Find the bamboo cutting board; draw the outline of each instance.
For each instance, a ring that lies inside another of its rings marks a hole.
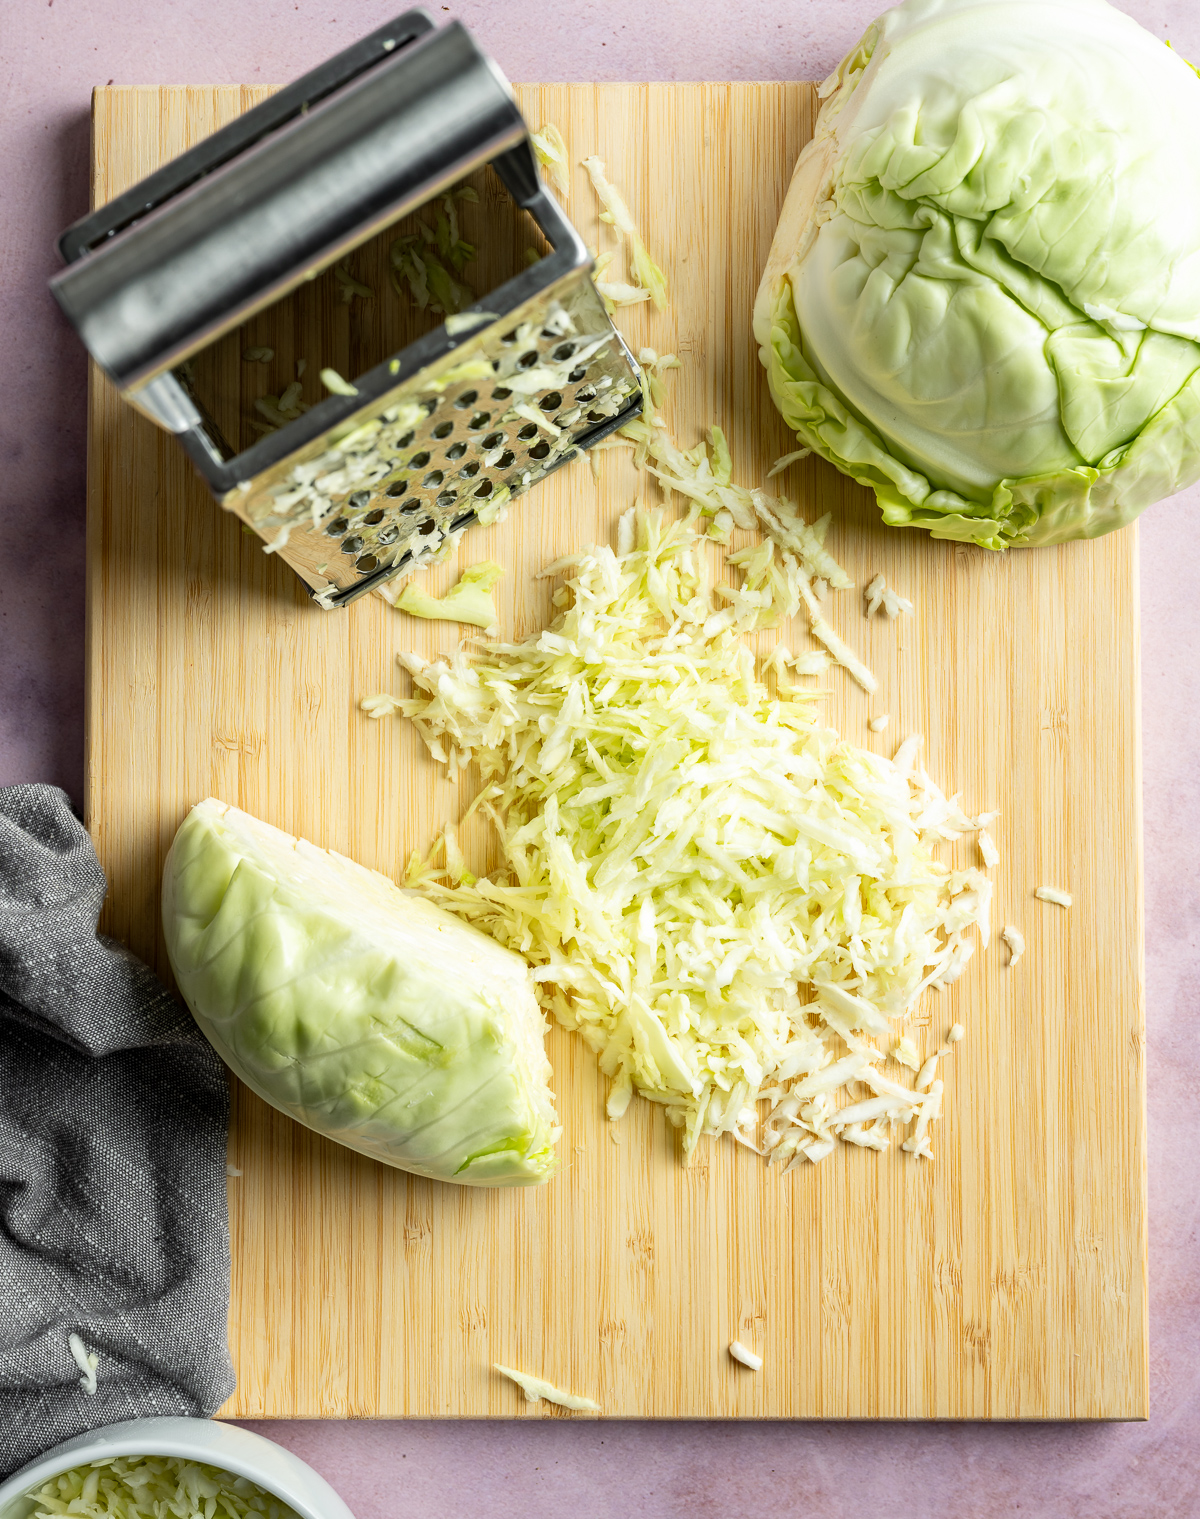
[[[853,741],[888,753],[910,731],[925,734],[928,769],[971,810],[999,807],[995,922],[1022,928],[1029,952],[1013,972],[1001,946],[977,955],[957,986],[926,1003],[914,1037],[933,1048],[957,1020],[968,1034],[943,1066],[947,1092],[932,1163],[849,1148],[785,1178],[730,1142],[704,1144],[687,1170],[659,1109],[637,1100],[619,1126],[607,1124],[595,1058],[557,1027],[548,1039],[563,1130],[559,1177],[537,1191],[479,1192],[407,1177],[314,1136],[236,1087],[229,1159],[233,1272],[230,1335],[239,1388],[223,1412],[236,1417],[565,1416],[489,1372],[498,1360],[598,1399],[606,1416],[1143,1419],[1148,1411],[1136,534],[1003,556],[883,528],[864,492],[812,459],[783,479],[811,517],[832,508],[831,548],[861,586],[879,569],[917,605],[914,619],[866,621],[860,590],[831,597],[831,620],[881,678],[875,703],[835,669],[827,715]],[[473,794],[471,778],[448,786],[403,722],[365,720],[358,699],[400,685],[394,652],[451,648],[456,629],[408,620],[374,597],[336,614],[315,610],[290,574],[214,506],[175,446],[93,376],[90,438],[88,820],[111,885],[104,927],[166,972],[157,908],[161,865],[174,830],[190,805],[210,794],[392,874]],[[811,128],[815,92],[802,85],[527,86],[518,93],[529,121],[557,121],[577,159],[600,152],[670,279],[670,310],[621,313],[630,340],[681,355],[667,416],[685,447],[715,420],[728,429],[737,479],[753,485],[792,443],[770,404],[748,329],[751,302],[792,166]],[[551,583],[530,578],[539,564],[603,536],[646,483],[622,451],[606,454],[599,482],[581,462],[536,488],[500,527],[471,530],[454,565],[432,572],[439,591],[468,563],[492,557],[509,566],[498,596],[504,635],[525,636],[549,619]],[[95,92],[94,193],[98,204],[262,97],[260,90],[103,89]],[[355,373],[343,308],[328,307],[314,358]],[[593,246],[612,245],[580,168],[567,208]],[[234,412],[291,378],[235,364]],[[728,1358],[735,1336],[764,1355],[758,1376]],[[1074,891],[1070,912],[1033,900],[1039,883]],[[491,254],[485,245],[471,279],[486,292]],[[886,710],[892,724],[876,736],[866,720]]]

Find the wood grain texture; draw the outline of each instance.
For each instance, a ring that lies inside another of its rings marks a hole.
[[[968,1036],[943,1066],[947,1097],[931,1163],[849,1149],[783,1178],[734,1144],[704,1144],[687,1170],[659,1110],[637,1101],[618,1128],[606,1124],[595,1058],[559,1028],[548,1036],[564,1130],[559,1178],[536,1192],[461,1191],[387,1169],[307,1132],[237,1087],[230,1144],[233,1272],[230,1337],[239,1383],[228,1416],[567,1416],[492,1375],[493,1360],[531,1370],[600,1401],[608,1416],[1027,1418],[1145,1418],[1147,1403],[1145,1187],[1136,537],[1133,529],[1094,543],[999,555],[883,528],[863,491],[812,459],[785,480],[811,514],[833,510],[830,546],[862,586],[878,569],[917,603],[914,620],[866,622],[859,591],[834,596],[830,615],[881,677],[875,702],[835,671],[828,716],[852,740],[888,752],[910,730],[925,733],[928,768],[973,809],[999,807],[996,921],[1022,927],[1029,952],[1014,972],[1000,946],[976,957],[957,986],[926,1004],[915,1038],[933,1045],[957,1019]],[[367,722],[356,709],[363,694],[398,688],[395,650],[449,648],[456,630],[403,618],[375,597],[327,615],[210,500],[175,445],[93,377],[90,442],[88,821],[112,886],[103,926],[165,971],[157,902],[161,865],[174,830],[191,804],[210,794],[393,874],[472,793],[471,779],[448,786],[403,722]],[[669,415],[685,445],[715,419],[727,426],[738,478],[753,484],[791,442],[769,401],[748,329],[751,301],[795,158],[812,125],[810,85],[579,85],[520,89],[528,119],[558,122],[577,157],[600,151],[670,278],[670,310],[622,315],[632,340],[681,354]],[[509,567],[498,598],[505,634],[526,635],[549,618],[549,583],[530,579],[540,562],[610,533],[614,518],[645,485],[623,453],[606,455],[599,484],[582,463],[541,484],[500,527],[468,534],[457,564],[496,557]],[[95,95],[95,198],[99,203],[261,97],[250,89],[105,89]],[[567,208],[593,246],[610,243],[582,169]],[[735,1336],[764,1353],[761,1375],[735,1365],[725,1350]],[[1075,892],[1070,912],[1033,900],[1043,882]],[[884,710],[892,726],[874,736],[865,721]],[[229,384],[262,384],[232,364]]]

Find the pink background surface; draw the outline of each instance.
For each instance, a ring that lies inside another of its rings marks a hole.
[[[456,1519],[460,1515],[551,1519],[774,1513],[847,1519],[877,1511],[918,1519],[1020,1514],[1142,1519],[1200,1515],[1200,1256],[1197,1251],[1200,1055],[1195,1022],[1200,1003],[1200,609],[1195,565],[1200,489],[1150,510],[1141,523],[1150,1125],[1152,1418],[1144,1425],[927,1425],[563,1423],[266,1423],[254,1426],[304,1456],[336,1485],[360,1519]],[[285,82],[401,10],[400,0],[0,0],[0,782],[52,780],[81,797],[85,372],[82,350],[45,291],[55,234],[87,208],[88,102],[92,84]],[[514,80],[789,79],[824,77],[878,9],[875,0],[759,0],[737,7],[706,0],[463,0],[453,7]],[[1124,9],[1193,58],[1200,58],[1200,7],[1192,0],[1127,0]]]

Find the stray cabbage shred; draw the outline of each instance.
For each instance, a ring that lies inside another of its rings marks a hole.
[[[666,307],[667,287],[664,273],[651,257],[627,205],[617,189],[607,178],[604,161],[594,155],[582,161],[604,210],[600,213],[601,219],[614,226],[628,244],[631,260],[638,285],[621,289],[644,292],[644,296],[637,295],[619,302],[623,304],[642,298],[652,300],[657,309],[662,310]]]
[[[416,694],[366,698],[364,711],[407,715],[451,778],[474,762],[484,783],[475,802],[499,832],[505,871],[474,881],[450,830],[444,871],[414,859],[408,880],[528,959],[545,1008],[585,1038],[611,1081],[608,1116],[619,1119],[635,1090],[664,1107],[690,1156],[701,1135],[730,1134],[786,1166],[823,1158],[841,1141],[882,1150],[904,1129],[903,1150],[930,1156],[929,1125],[941,1109],[942,1081],[910,1086],[885,1070],[902,1021],[926,989],[951,984],[989,933],[990,880],[978,869],[956,869],[934,857],[937,848],[976,826],[922,768],[915,734],[889,759],[848,744],[819,720],[813,694],[788,683],[786,660],[759,674],[742,634],[770,625],[812,597],[810,575],[820,567],[837,584],[817,533],[795,518],[765,542],[729,557],[744,577],[741,588],[712,583],[707,548],[695,529],[708,500],[681,522],[640,508],[621,519],[617,550],[598,546],[551,567],[570,576],[552,626],[521,643],[496,643],[432,661],[402,654]],[[639,438],[675,489],[695,471],[673,468],[647,427]],[[720,435],[712,447],[710,489],[730,477]],[[778,549],[782,538],[804,553],[806,564]],[[916,1051],[899,1040],[910,1068]]]
[[[574,1411],[600,1412],[600,1405],[593,1400],[572,1394],[539,1377],[494,1363],[493,1369],[519,1386],[529,1402],[544,1400]]]
[[[30,1519],[49,1519],[53,1516],[70,1515],[90,1519],[191,1519],[200,1514],[206,1519],[299,1519],[292,1508],[248,1479],[213,1466],[177,1458],[157,1456],[121,1456],[76,1467],[49,1480],[31,1495]]]
[[[426,619],[455,621],[493,630],[497,627],[497,613],[490,593],[503,574],[503,568],[490,560],[465,569],[456,584],[441,598],[434,596],[410,580],[404,582],[393,604],[398,610]]]
[[[557,192],[565,198],[570,194],[569,163],[567,145],[559,128],[553,123],[542,123],[537,132],[531,133],[531,142],[539,165],[546,169],[548,177]]]

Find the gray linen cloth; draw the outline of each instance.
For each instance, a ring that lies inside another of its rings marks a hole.
[[[221,1065],[184,1008],[139,960],[95,931],[107,884],[87,833],[57,787],[24,785],[0,789],[0,1473],[10,1472],[61,1440],[102,1424],[151,1415],[203,1415],[213,1412],[235,1387],[226,1340],[230,1266],[226,1198],[227,1088]],[[67,1340],[73,1331],[99,1359],[94,1396],[85,1392]]]

